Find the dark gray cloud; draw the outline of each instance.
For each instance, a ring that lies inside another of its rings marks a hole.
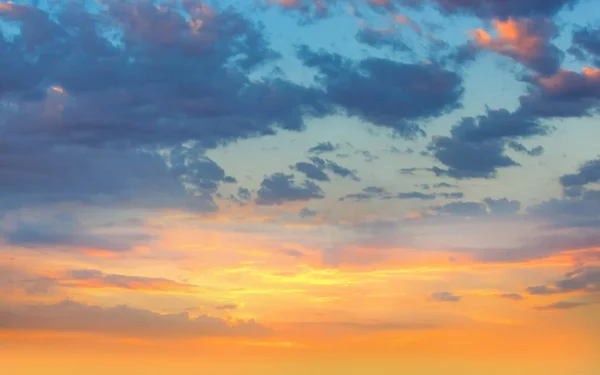
[[[72,332],[108,333],[126,337],[157,337],[165,339],[223,336],[231,336],[252,337],[268,335],[270,331],[265,327],[252,320],[246,321],[238,321],[236,325],[231,326],[225,321],[219,318],[204,315],[191,319],[187,313],[175,314],[161,314],[147,310],[137,309],[124,305],[112,307],[106,307],[87,305],[73,301],[67,300],[56,304],[19,305],[9,307],[5,306],[0,309],[0,329],[7,330],[36,330]]]
[[[458,185],[446,183],[442,182],[443,183],[437,183],[433,185],[433,188],[441,189],[442,188],[458,188]]]
[[[433,138],[428,148],[435,158],[447,167],[447,169],[435,167],[431,170],[439,176],[447,176],[459,179],[474,178],[494,178],[500,168],[518,166],[520,165],[506,154],[507,143],[519,139],[548,134],[552,130],[533,117],[517,112],[512,113],[504,109],[498,110],[488,110],[485,116],[469,117],[464,118],[452,128],[450,136],[437,136]]]
[[[524,145],[518,142],[514,141],[510,141],[509,143],[508,141],[508,147],[517,152],[525,154],[531,156],[540,156],[544,153],[545,149],[541,146],[537,146],[531,149],[527,149]]]
[[[577,72],[566,70],[561,70],[551,77],[534,76],[523,79],[529,84],[528,93],[520,98],[520,107],[518,112],[524,115],[542,118],[560,118],[593,116],[600,110],[600,69],[588,68],[581,72]]]
[[[259,205],[281,205],[287,202],[302,201],[308,201],[314,199],[324,199],[324,194],[320,187],[314,183],[308,180],[298,184],[295,183],[293,174],[288,175],[281,173],[276,173],[271,176],[265,177],[257,194],[256,203]]]
[[[330,142],[322,142],[312,147],[307,151],[310,153],[321,154],[326,153],[333,152],[339,149],[340,147],[339,145],[335,145]]]
[[[576,4],[579,0],[425,0],[436,5],[444,12],[453,14],[456,13],[470,13],[481,17],[492,18],[526,17],[535,16],[552,16],[562,9]],[[420,0],[390,0],[390,4],[420,6],[425,2]]]
[[[553,16],[561,10],[575,5],[579,0],[382,0],[368,0],[368,4],[374,11],[397,13],[407,6],[420,8],[427,3],[434,5],[445,14],[471,14],[486,18],[498,18],[544,16]],[[323,18],[342,9],[339,5],[348,2],[356,7],[352,8],[356,14],[360,14],[360,6],[351,1],[335,0],[324,1],[314,0],[296,0],[292,1],[274,1],[286,10],[297,12],[306,18],[313,19]]]
[[[317,77],[331,102],[344,109],[349,116],[355,116],[374,125],[390,128],[400,135],[408,138],[422,134],[422,130],[414,121],[442,115],[459,107],[463,91],[461,78],[457,73],[451,72],[433,64],[406,64],[380,58],[367,58],[357,63],[336,54],[331,54],[324,51],[314,52],[305,47],[301,47],[298,55],[305,65],[318,71]]]
[[[12,246],[48,250],[53,249],[57,250],[68,249],[80,250],[89,249],[119,252],[128,251],[137,246],[148,244],[154,237],[143,232],[123,233],[117,234],[111,233],[102,235],[94,233],[93,228],[84,225],[74,216],[67,214],[56,214],[50,217],[31,219],[18,219],[12,222],[4,222],[0,232],[5,243]]]
[[[449,292],[436,292],[431,294],[430,299],[430,300],[440,302],[458,302],[460,301],[462,297],[460,296],[454,295],[453,293]]]
[[[322,181],[330,181],[329,176],[320,168],[314,164],[306,162],[297,162],[292,168],[297,171],[302,173],[308,178],[313,180]]]
[[[389,48],[396,52],[407,52],[411,51],[407,44],[403,41],[399,33],[394,29],[376,29],[368,27],[363,27],[356,33],[356,40],[360,43],[376,48]]]
[[[419,200],[433,200],[437,197],[436,194],[428,194],[420,192],[408,192],[404,193],[399,193],[394,196],[394,198],[402,200],[418,199]]]
[[[314,156],[310,158],[310,159],[314,165],[318,168],[322,170],[326,170],[334,174],[343,178],[347,178],[351,179],[355,181],[360,181],[360,178],[356,175],[356,171],[347,168],[340,165],[333,161],[320,158],[321,157]]]
[[[566,188],[575,187],[582,187],[589,184],[600,182],[600,158],[588,161],[579,167],[577,172],[572,174],[568,174],[561,177],[560,180],[561,185]]]
[[[588,266],[568,273],[561,279],[546,285],[534,286],[527,288],[528,292],[533,295],[550,295],[577,292],[595,293],[600,292],[600,267]]]
[[[586,59],[590,57],[594,59],[600,59],[600,26],[588,26],[577,29],[573,32],[572,43],[573,44],[569,51],[582,60]]]
[[[11,37],[0,35],[3,57],[0,61],[0,120],[3,139],[0,148],[4,162],[0,174],[2,204],[17,207],[45,202],[82,201],[109,199],[121,204],[134,200],[150,205],[185,207],[208,210],[216,208],[210,196],[218,182],[232,182],[216,165],[195,155],[196,164],[167,165],[156,149],[168,149],[192,141],[200,151],[240,139],[273,134],[280,128],[298,131],[303,129],[305,117],[326,115],[332,111],[321,90],[297,85],[279,78],[251,79],[251,75],[276,58],[277,54],[269,48],[260,26],[230,8],[209,10],[200,0],[186,1],[181,9],[174,3],[163,3],[159,9],[151,0],[107,0],[105,9],[95,14],[81,2],[70,2],[52,8],[52,18],[43,10],[20,4],[7,4],[0,19],[13,21],[17,32]],[[190,193],[184,188],[189,180],[197,184]]]

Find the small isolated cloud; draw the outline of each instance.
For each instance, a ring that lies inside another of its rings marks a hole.
[[[440,302],[458,302],[460,301],[462,297],[460,296],[454,295],[453,293],[449,292],[436,292],[431,294],[430,299],[430,300]]]

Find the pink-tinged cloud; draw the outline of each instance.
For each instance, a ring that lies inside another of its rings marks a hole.
[[[547,77],[537,75],[530,79],[532,86],[529,93],[521,98],[521,110],[526,113],[544,117],[579,117],[592,115],[600,106],[600,69],[588,67],[579,72],[561,69],[555,75]]]
[[[510,58],[537,72],[547,76],[555,73],[559,67],[563,54],[559,49],[550,43],[551,39],[555,37],[557,32],[556,27],[550,19],[534,18],[530,19],[511,19],[503,20],[495,19],[493,23],[495,30],[496,37],[482,29],[475,30],[472,34],[475,44],[479,49],[492,51]]]
[[[415,21],[408,17],[400,14],[395,16],[395,21],[397,24],[410,26],[416,33],[420,34],[422,33],[422,29],[421,28]]]

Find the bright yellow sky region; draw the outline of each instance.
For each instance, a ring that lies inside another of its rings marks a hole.
[[[94,256],[57,255],[40,264],[41,253],[13,248],[8,253],[19,250],[20,259],[4,256],[0,267],[9,278],[25,273],[25,287],[4,294],[1,315],[6,322],[11,305],[26,301],[31,304],[79,304],[72,310],[17,312],[24,321],[1,333],[3,368],[19,374],[137,373],[160,374],[168,371],[179,374],[192,374],[202,371],[218,374],[241,372],[251,374],[308,373],[359,374],[374,371],[381,373],[447,374],[564,373],[592,374],[598,363],[596,350],[600,344],[599,306],[575,309],[539,311],[535,308],[563,300],[565,296],[533,296],[523,292],[528,286],[541,284],[573,268],[577,254],[594,257],[590,250],[575,250],[540,260],[517,263],[483,263],[467,258],[449,260],[452,254],[441,251],[421,252],[409,249],[387,249],[405,254],[404,259],[335,267],[322,267],[318,249],[304,248],[291,242],[279,247],[270,237],[228,230],[227,224],[217,224],[215,229],[186,230],[188,218],[164,216],[159,222],[170,223],[152,246],[131,253]],[[162,322],[146,317],[145,325],[126,320],[128,313],[120,311],[125,323],[113,322],[96,310],[102,307],[107,311],[122,304],[167,315],[188,312],[190,319],[205,315],[222,319],[230,328],[253,319],[269,331],[240,335],[222,330],[205,338],[203,331],[187,334],[195,328],[175,319]],[[453,295],[462,296],[459,302],[432,301],[430,292],[444,290],[451,283]],[[45,293],[35,293],[35,279],[44,277],[54,280]],[[77,314],[80,305],[92,308],[87,318]],[[303,257],[289,256],[282,248],[301,250]],[[511,293],[521,293],[524,300],[518,301],[500,296]],[[69,270],[90,270],[92,266],[102,270],[78,275]],[[371,254],[375,250],[363,247],[355,251]],[[152,254],[170,257],[168,261],[153,258]],[[42,322],[33,319],[33,314],[42,314]],[[577,297],[579,291],[566,296]]]

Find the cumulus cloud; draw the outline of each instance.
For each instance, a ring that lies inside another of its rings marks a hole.
[[[518,112],[510,112],[506,109],[492,110],[488,109],[487,113],[481,116],[464,118],[452,128],[450,136],[434,136],[428,148],[435,158],[447,167],[447,169],[435,167],[431,170],[439,176],[447,176],[459,179],[474,178],[495,178],[498,170],[502,168],[513,167],[521,165],[506,154],[506,149],[514,140],[550,134],[551,129],[534,117]]]
[[[123,305],[112,307],[104,307],[84,304],[70,300],[66,300],[55,304],[41,304],[6,306],[0,307],[0,329],[7,330],[34,330],[83,332],[109,334],[127,337],[155,338],[168,339],[225,336],[255,337],[270,334],[268,329],[252,320],[247,321],[237,320],[232,324],[218,318],[204,315],[192,319],[187,313],[175,314],[160,314],[152,311],[134,308]]]
[[[299,57],[306,66],[316,69],[318,80],[325,90],[328,100],[345,110],[349,116],[355,116],[372,124],[392,129],[401,136],[411,138],[423,132],[414,121],[439,116],[459,107],[463,91],[460,75],[433,64],[407,64],[379,58],[368,58],[358,62],[353,61],[336,54],[331,54],[324,51],[314,52],[305,46],[299,49]]]
[[[508,57],[535,71],[547,76],[552,75],[557,72],[564,54],[560,49],[550,43],[550,40],[557,36],[557,29],[552,20],[544,18],[511,19],[505,20],[494,20],[494,26],[497,34],[496,38],[482,29],[477,29],[473,34],[473,38],[477,47],[484,50],[489,50]]]
[[[545,118],[584,117],[597,113],[600,108],[600,69],[588,67],[579,72],[561,69],[555,75],[547,77],[534,76],[526,80],[530,85],[528,93],[520,98],[520,112],[527,115]]]
[[[326,115],[332,111],[320,90],[297,85],[279,78],[256,80],[249,76],[278,56],[270,49],[260,26],[230,8],[223,10],[211,7],[199,0],[186,1],[181,10],[175,3],[165,3],[157,8],[152,1],[122,1],[108,0],[103,9],[93,10],[78,2],[69,2],[48,11],[21,4],[4,4],[0,19],[12,21],[17,29],[14,36],[0,35],[0,44],[5,56],[0,63],[0,117],[3,135],[1,151],[5,167],[0,170],[1,194],[4,205],[20,206],[30,203],[110,199],[119,203],[135,200],[143,203],[174,207],[192,207],[211,211],[216,208],[209,195],[185,191],[189,181],[200,183],[202,191],[212,181],[231,182],[212,162],[197,157],[193,165],[166,165],[161,150],[175,148],[191,140],[200,151],[240,139],[276,133],[277,128],[302,131],[305,117]]]

